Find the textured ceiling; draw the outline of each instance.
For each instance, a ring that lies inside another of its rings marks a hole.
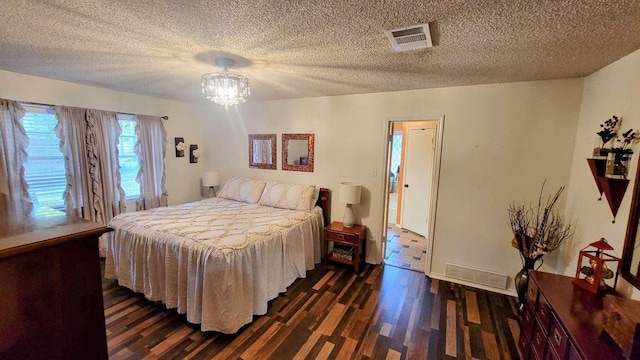
[[[250,78],[252,96],[249,101],[348,94],[585,76],[640,48],[640,0],[565,0],[389,1],[343,1],[161,0],[2,0],[0,15],[0,69],[134,93],[186,101],[203,101],[199,80],[203,73],[219,71],[212,60],[221,53],[231,54],[238,64],[230,70]],[[435,48],[399,53],[394,52],[383,30],[430,22]]]

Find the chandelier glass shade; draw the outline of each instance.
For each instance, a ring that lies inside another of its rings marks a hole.
[[[249,82],[247,78],[243,76],[229,73],[227,67],[232,66],[235,62],[230,59],[216,59],[216,63],[224,67],[222,73],[207,73],[202,76],[202,94],[208,99],[223,106],[227,109],[230,105],[234,105],[247,100],[250,94]]]

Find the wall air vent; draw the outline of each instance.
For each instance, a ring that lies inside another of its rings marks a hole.
[[[445,272],[446,276],[453,278],[471,282],[504,290],[507,284],[507,275],[463,266],[447,263]]]
[[[424,48],[428,48],[433,46],[428,23],[390,30],[385,30],[386,35],[388,36],[395,51],[398,52]]]

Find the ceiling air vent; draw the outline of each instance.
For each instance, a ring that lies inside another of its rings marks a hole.
[[[390,30],[386,30],[385,32],[389,38],[395,51],[398,52],[424,48],[428,48],[433,46],[429,29],[429,23]]]

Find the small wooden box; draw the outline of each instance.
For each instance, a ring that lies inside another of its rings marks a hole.
[[[603,300],[602,320],[603,328],[620,347],[626,359],[640,359],[640,301],[633,300],[610,295],[606,295]]]

